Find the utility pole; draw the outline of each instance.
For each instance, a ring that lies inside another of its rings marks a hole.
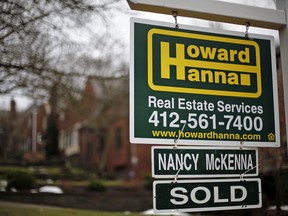
[[[37,108],[35,108],[37,107],[33,108],[32,115],[32,151],[34,154],[37,150]]]

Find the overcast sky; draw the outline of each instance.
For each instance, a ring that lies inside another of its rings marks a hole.
[[[124,59],[128,62],[129,60],[129,39],[130,35],[129,24],[130,17],[137,17],[141,18],[174,23],[174,18],[169,15],[164,15],[145,12],[132,11],[125,0],[118,4],[128,13],[119,13],[115,14],[110,27],[109,28],[112,33],[122,41],[125,45],[125,50],[122,51]],[[273,0],[233,0],[233,4],[236,3],[254,6],[260,7],[271,8],[275,9],[276,8],[275,4]],[[188,25],[194,25],[204,27],[209,27],[209,22],[197,19],[188,18],[182,17],[178,17],[178,21],[179,25],[183,24]],[[28,98],[24,97],[19,94],[15,93],[13,97],[17,104],[17,110],[22,111],[26,109],[32,102]],[[253,28],[253,25],[249,29],[249,33],[257,33],[273,35],[277,41],[277,31],[269,30],[265,30],[257,28]],[[244,26],[221,24],[219,25],[213,25],[222,28],[229,30],[237,31],[241,31],[245,32],[246,27]],[[0,96],[0,109],[9,109],[10,105],[11,95],[6,96]],[[232,2],[231,0],[222,0],[220,1]],[[181,0],[178,1],[181,3]]]

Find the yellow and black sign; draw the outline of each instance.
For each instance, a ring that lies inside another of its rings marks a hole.
[[[259,46],[255,41],[251,40],[216,36],[199,33],[177,32],[158,28],[154,28],[148,31],[148,82],[151,89],[158,91],[189,93],[211,95],[246,97],[258,98],[262,92],[261,76],[260,53]],[[157,40],[160,36],[162,41]],[[154,58],[158,53],[159,57]]]
[[[130,77],[130,142],[135,143],[164,144],[175,144],[175,139],[179,144],[196,145],[254,146],[275,147],[280,145],[278,104],[275,45],[273,37],[261,35],[250,35],[252,39],[244,37],[244,33],[184,26],[177,30],[172,24],[136,19],[131,19],[131,70]]]

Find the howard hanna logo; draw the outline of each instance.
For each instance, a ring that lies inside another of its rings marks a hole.
[[[151,89],[157,91],[213,95],[239,97],[256,98],[260,96],[262,92],[260,58],[260,50],[259,46],[255,41],[229,36],[222,36],[196,32],[180,31],[153,28],[148,33],[148,84]]]

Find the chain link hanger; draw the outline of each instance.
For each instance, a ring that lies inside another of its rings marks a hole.
[[[172,11],[172,16],[174,17],[175,21],[175,29],[179,29],[179,26],[177,20],[178,12],[176,11]]]
[[[250,39],[248,40],[253,40],[253,38],[249,36],[248,30],[249,32],[249,29],[250,25],[251,27],[250,22],[246,22],[246,27],[245,34],[245,38]]]

